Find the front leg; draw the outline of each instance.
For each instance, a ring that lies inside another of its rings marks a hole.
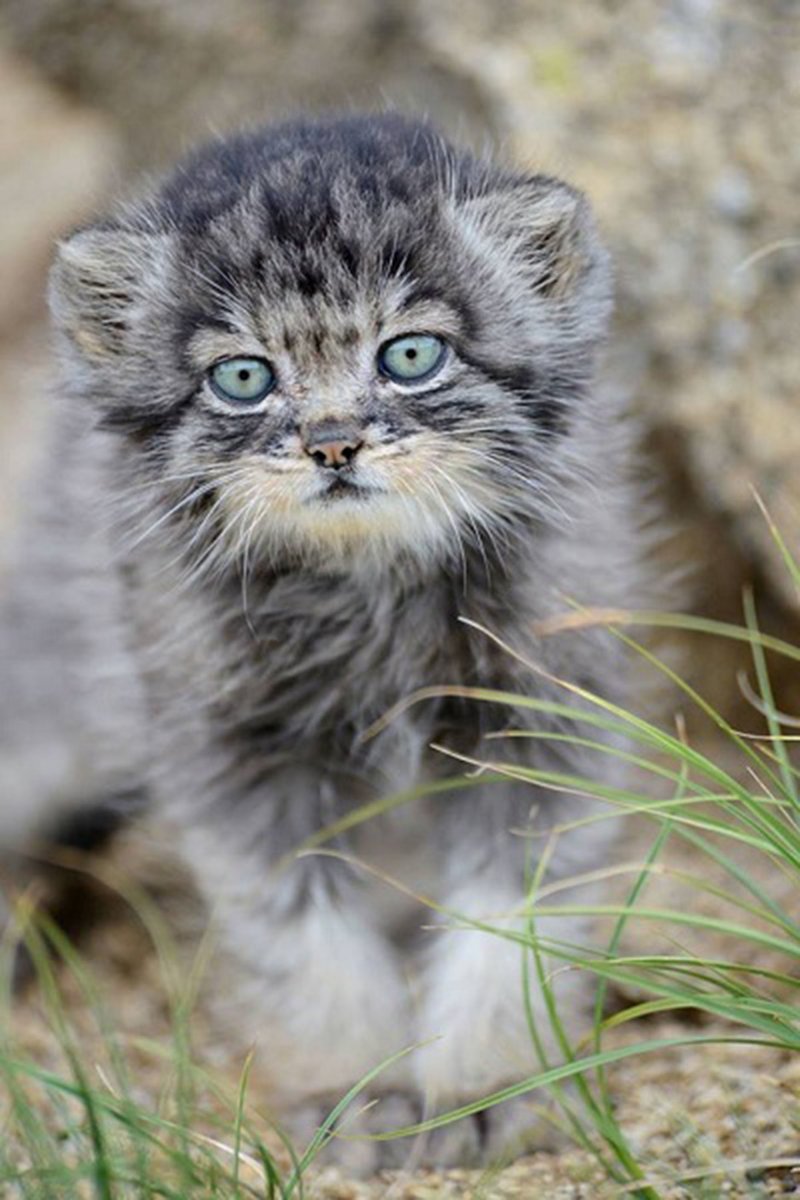
[[[215,987],[211,998],[225,1028],[237,1029],[256,1046],[256,1060],[265,1078],[276,1117],[300,1152],[321,1121],[352,1086],[391,1055],[413,1044],[407,989],[394,949],[375,924],[361,883],[347,864],[329,857],[310,855],[293,859],[291,853],[306,837],[334,818],[335,800],[328,783],[310,769],[286,768],[266,779],[259,797],[238,798],[239,811],[205,805],[202,818],[181,822],[184,854],[206,895],[227,965],[223,987]],[[420,1110],[408,1100],[405,1059],[378,1077],[367,1093],[356,1098],[345,1121],[345,1132],[380,1131],[418,1120]],[[355,1173],[367,1173],[407,1152],[407,1145],[335,1138],[327,1154]],[[368,1118],[356,1119],[357,1109],[378,1098]]]
[[[542,1070],[540,1048],[551,1066],[562,1061],[531,951],[517,941],[446,919],[444,928],[431,932],[421,1037],[438,1039],[416,1059],[429,1115],[446,1111],[520,1081]],[[548,829],[571,818],[570,802],[539,789],[506,782],[463,791],[443,810],[441,833],[446,855],[445,884],[439,900],[447,910],[500,930],[525,934],[530,928],[527,910],[531,872],[548,842]],[[530,1094],[433,1132],[423,1157],[440,1165],[510,1157],[534,1145],[540,1148],[553,1140],[553,1128],[541,1119],[542,1095]],[[554,955],[542,957],[560,1020],[571,1035],[588,1027],[591,996],[591,981]],[[605,823],[561,834],[550,844],[546,878],[548,883],[597,867]],[[586,936],[582,917],[544,917],[535,924],[535,933],[548,941],[581,944]],[[586,900],[584,890],[568,898]],[[525,998],[525,975],[529,986],[529,1007]]]

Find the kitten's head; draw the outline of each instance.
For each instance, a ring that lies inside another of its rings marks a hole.
[[[202,522],[230,558],[302,561],[338,570],[350,563],[439,562],[509,544],[551,510],[557,472],[585,398],[609,309],[609,272],[582,195],[550,177],[516,175],[455,150],[428,126],[391,115],[287,124],[217,142],[191,157],[147,200],[63,242],[54,268],[51,295],[56,324],[66,335],[68,385],[97,405],[102,425],[127,440],[126,455],[175,513],[164,524]]]

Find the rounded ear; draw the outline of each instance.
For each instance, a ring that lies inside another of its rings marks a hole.
[[[49,301],[55,323],[88,359],[99,361],[115,356],[122,351],[131,313],[146,289],[151,292],[163,272],[169,255],[169,239],[167,235],[142,233],[110,228],[81,230],[58,244],[50,276]]]
[[[598,303],[604,299],[607,310],[610,294],[611,276],[606,253],[599,239],[588,201],[582,193],[561,181],[545,175],[535,175],[528,178],[512,177],[491,184],[485,192],[468,197],[458,205],[459,222],[497,258],[517,274],[521,271],[529,287],[540,296],[563,302],[578,298],[582,290],[593,293]]]

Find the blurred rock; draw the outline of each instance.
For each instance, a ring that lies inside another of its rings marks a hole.
[[[0,93],[4,118],[0,128],[0,338],[0,571],[5,533],[12,527],[18,494],[39,437],[45,392],[52,383],[52,364],[49,358],[49,331],[45,321],[44,286],[54,238],[84,218],[107,191],[116,160],[117,139],[108,120],[65,99],[37,73],[0,47]]]
[[[756,207],[756,198],[752,182],[745,172],[736,168],[725,168],[714,183],[711,195],[712,201],[719,215],[724,219],[735,221],[747,221],[755,215]]]
[[[109,122],[99,114],[66,103],[53,86],[0,48],[0,76],[2,91],[3,122],[0,126],[0,276],[4,282],[0,295],[0,333],[42,311],[42,280],[54,237],[81,219],[105,191],[114,157],[115,139]]]
[[[247,122],[298,110],[392,104],[435,112],[445,124],[479,132],[486,129],[492,115],[474,76],[442,71],[437,59],[418,43],[413,4],[397,0],[226,0],[223,11],[217,0],[172,0],[167,4],[137,0],[1,0],[0,26],[21,52],[70,95],[111,115],[124,133],[132,167],[170,162],[189,141]]]
[[[787,540],[800,549],[800,347],[796,333],[800,303],[800,10],[779,0],[753,5],[747,0],[645,0],[632,4],[559,5],[541,0],[509,0],[498,5],[448,0],[424,8],[428,39],[442,59],[479,80],[518,158],[562,172],[585,187],[595,202],[618,265],[619,337],[611,360],[615,375],[636,398],[651,424],[674,436],[695,495],[708,511],[724,516],[729,537],[751,563],[750,575],[765,573],[783,603],[800,614],[799,597],[752,496],[756,487]],[[716,545],[705,551],[713,580]]]
[[[783,604],[800,614],[800,602],[752,497],[755,486],[789,541],[800,544],[800,350],[796,330],[800,299],[800,240],[797,197],[800,193],[800,13],[789,0],[655,0],[565,5],[552,0],[259,0],[227,0],[223,20],[217,0],[0,0],[0,19],[12,44],[70,97],[105,113],[124,138],[127,170],[160,165],[209,131],[294,110],[387,102],[432,113],[447,129],[479,143],[489,134],[519,160],[572,177],[592,195],[618,264],[619,336],[610,360],[612,372],[682,455],[680,462],[700,506],[749,565],[748,575],[765,575]],[[714,545],[705,552],[713,583]]]

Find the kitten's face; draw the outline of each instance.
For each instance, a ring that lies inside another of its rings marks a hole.
[[[230,329],[201,328],[188,340],[187,355],[199,384],[193,419],[173,442],[173,465],[178,469],[217,442],[215,473],[221,507],[237,541],[251,540],[251,551],[279,555],[289,547],[301,556],[337,565],[352,555],[389,560],[401,551],[427,557],[456,551],[462,524],[482,520],[480,500],[486,501],[485,436],[477,430],[472,438],[453,438],[453,398],[461,395],[460,424],[481,410],[480,388],[457,348],[464,338],[463,320],[445,302],[412,302],[408,283],[393,281],[354,294],[349,302],[290,294],[231,315]],[[238,397],[239,383],[258,388],[254,399]]]
[[[561,184],[494,177],[416,126],[376,117],[346,130],[346,123],[258,139],[241,149],[238,177],[218,147],[168,184],[148,211],[148,226],[81,233],[63,249],[54,284],[55,312],[71,337],[80,390],[94,392],[105,408],[104,424],[127,432],[143,473],[152,471],[177,524],[204,523],[231,561],[301,561],[332,570],[412,559],[420,563],[462,560],[468,551],[491,552],[547,511],[556,443],[568,437],[571,406],[580,403],[605,315],[605,273],[579,198]]]

